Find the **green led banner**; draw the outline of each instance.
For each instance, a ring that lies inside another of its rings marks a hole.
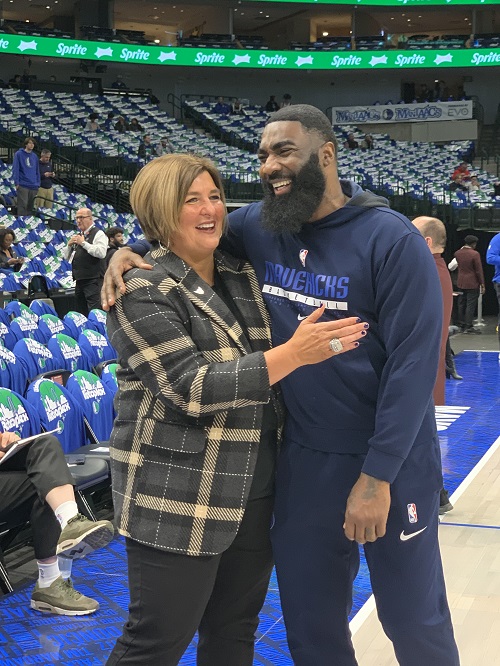
[[[384,7],[388,6],[409,7],[420,7],[443,5],[441,6],[474,5],[478,6],[489,5],[498,5],[498,0],[254,0],[260,2],[279,2],[296,3],[318,5],[350,5],[379,6]]]
[[[320,52],[274,51],[167,47],[155,46],[140,46],[111,43],[71,40],[62,40],[41,37],[0,34],[0,53],[35,56],[92,60],[96,61],[169,66],[248,68],[259,69],[337,70],[437,68],[491,66],[500,65],[500,49],[477,49],[413,51],[409,50]]]

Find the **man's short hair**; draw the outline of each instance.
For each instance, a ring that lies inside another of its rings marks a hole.
[[[124,231],[122,228],[115,226],[116,227],[111,227],[105,230],[105,233],[109,240],[110,239],[114,238],[117,234],[122,233],[123,235]]]
[[[423,216],[415,219],[423,220],[420,228],[420,232],[423,237],[430,237],[435,248],[445,248],[447,239],[446,227],[442,221],[437,218]]]
[[[468,245],[478,244],[477,243],[479,238],[473,235],[467,235],[464,240],[464,243]]]
[[[326,142],[332,142],[337,152],[337,140],[333,131],[332,124],[324,113],[313,105],[299,104],[285,107],[271,114],[266,123],[266,126],[274,122],[299,122],[307,132],[315,132]]]
[[[45,148],[46,149],[42,149],[40,154],[42,155],[40,156],[51,155],[51,151],[50,150]]]

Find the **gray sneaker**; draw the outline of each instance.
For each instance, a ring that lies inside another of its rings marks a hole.
[[[99,607],[99,603],[92,599],[83,595],[74,589],[70,579],[64,580],[60,575],[48,588],[40,588],[37,580],[31,599],[31,608],[44,613],[51,613],[59,615],[75,616],[93,614]]]
[[[93,552],[93,551],[106,545],[111,541],[114,535],[114,527],[110,521],[102,521],[94,522],[89,520],[81,514],[78,514],[70,520],[62,531],[57,546],[56,554],[65,557],[73,559],[80,559]]]

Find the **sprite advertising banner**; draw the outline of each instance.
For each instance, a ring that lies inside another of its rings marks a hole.
[[[108,62],[172,66],[213,67],[267,69],[355,70],[433,68],[491,66],[500,65],[500,49],[483,49],[404,51],[390,50],[386,51],[320,52],[274,51],[170,47],[133,45],[77,40],[62,40],[54,38],[0,34],[0,53],[58,58],[79,59]]]

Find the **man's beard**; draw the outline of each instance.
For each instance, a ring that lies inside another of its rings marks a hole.
[[[308,161],[297,174],[290,176],[282,176],[273,174],[273,181],[284,179],[291,180],[290,193],[275,196],[271,182],[263,181],[264,196],[262,210],[262,223],[264,228],[274,233],[298,233],[303,225],[309,221],[321,203],[326,189],[326,181],[323,173],[319,165],[319,157],[313,152]]]

